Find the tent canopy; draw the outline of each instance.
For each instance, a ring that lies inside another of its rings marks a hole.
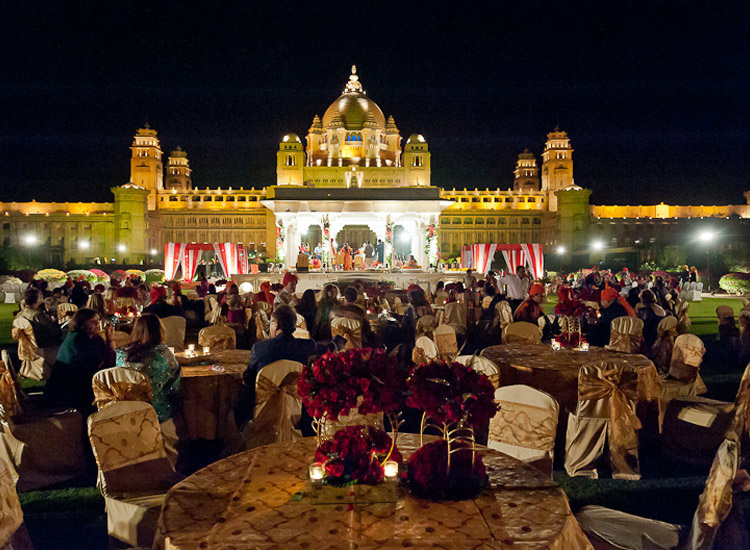
[[[470,268],[484,274],[488,272],[496,251],[502,251],[508,271],[515,273],[517,265],[526,265],[535,279],[542,278],[544,270],[543,248],[541,244],[475,244],[462,247],[461,252],[461,267],[465,269]]]
[[[203,251],[214,251],[217,255],[221,266],[226,276],[230,277],[235,274],[241,274],[248,273],[248,254],[247,249],[244,245],[235,243],[165,243],[165,280],[173,280],[179,267],[182,266],[183,281],[191,281],[195,275]]]

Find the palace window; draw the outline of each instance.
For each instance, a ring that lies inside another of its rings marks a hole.
[[[533,218],[532,222],[534,226],[535,225],[540,225],[541,223],[541,219],[539,218]]]
[[[235,197],[233,196],[229,196],[226,198],[227,202],[233,202],[235,201]]]
[[[484,219],[482,218],[476,218],[476,222],[474,222],[478,225],[484,225]]]
[[[224,201],[224,197],[222,196],[216,196],[214,200],[217,201],[222,202]]]
[[[505,199],[505,203],[512,203],[513,201],[513,199],[509,197],[508,197],[506,198]]]
[[[461,222],[460,218],[453,218],[453,224],[456,225],[460,225],[461,223]]]
[[[449,225],[450,223],[450,219],[448,218],[442,218],[440,223],[443,225]]]
[[[465,218],[464,220],[464,224],[467,225],[471,225],[472,223],[472,219],[470,218]]]
[[[496,219],[494,218],[488,218],[487,220],[487,224],[490,225],[495,225],[496,223]]]
[[[472,200],[473,203],[477,203],[480,202],[480,198],[478,197],[473,197]]]
[[[523,225],[529,225],[530,223],[530,219],[528,218],[522,218],[521,223]]]
[[[179,200],[177,196],[170,196],[169,199],[170,202],[177,202]]]
[[[415,155],[412,160],[412,166],[415,167],[422,167],[423,165],[423,160],[421,155]]]
[[[241,202],[245,202],[247,201],[247,197],[245,196],[238,196],[237,199],[237,201]]]
[[[204,202],[211,202],[213,199],[213,197],[209,196],[206,196],[202,197],[202,199]]]
[[[536,198],[534,197],[529,197],[528,199],[527,197],[527,202],[534,203],[536,202]]]
[[[503,217],[504,218],[498,218],[498,225],[507,225],[508,219]]]
[[[243,220],[242,218],[235,218],[234,221],[235,224],[242,224]]]
[[[294,155],[292,154],[288,154],[286,155],[285,166],[295,166],[295,162]]]

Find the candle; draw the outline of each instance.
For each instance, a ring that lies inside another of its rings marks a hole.
[[[385,480],[389,481],[396,481],[398,474],[399,466],[397,462],[390,460],[383,464]]]
[[[589,343],[587,342],[582,342],[580,345],[581,352],[582,351],[589,351]]]
[[[561,349],[561,345],[558,341],[554,340],[552,342],[552,349],[555,350],[559,350]]]
[[[210,354],[210,347],[208,346],[203,346],[203,354],[206,355]]]
[[[193,353],[195,350],[195,346],[194,344],[190,344],[188,347],[188,351],[191,353]]]
[[[173,355],[175,351],[175,348],[173,347],[168,347],[169,350]]]
[[[309,467],[309,477],[313,484],[321,484],[325,473],[323,465],[320,463],[312,463]]]

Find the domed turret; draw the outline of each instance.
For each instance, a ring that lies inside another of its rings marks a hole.
[[[372,116],[377,128],[384,130],[386,123],[384,114],[378,105],[370,99],[366,95],[356,73],[356,66],[352,66],[352,73],[341,96],[329,106],[325,112],[322,120],[323,128],[327,130],[338,115],[345,130],[361,130],[368,121],[368,117]]]

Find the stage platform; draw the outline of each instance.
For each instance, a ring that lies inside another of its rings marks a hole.
[[[346,282],[354,282],[358,280],[375,284],[381,281],[391,282],[395,289],[405,289],[414,282],[427,292],[434,292],[438,281],[451,282],[465,281],[465,272],[455,271],[438,273],[419,270],[386,271],[368,270],[365,271],[337,271],[329,272],[313,271],[306,273],[297,273],[299,280],[296,293],[301,293],[308,289],[321,290],[325,285]],[[231,278],[240,285],[245,282],[252,283],[252,292],[257,292],[263,282],[270,282],[271,284],[282,283],[284,273],[260,273],[256,274],[234,274]]]

